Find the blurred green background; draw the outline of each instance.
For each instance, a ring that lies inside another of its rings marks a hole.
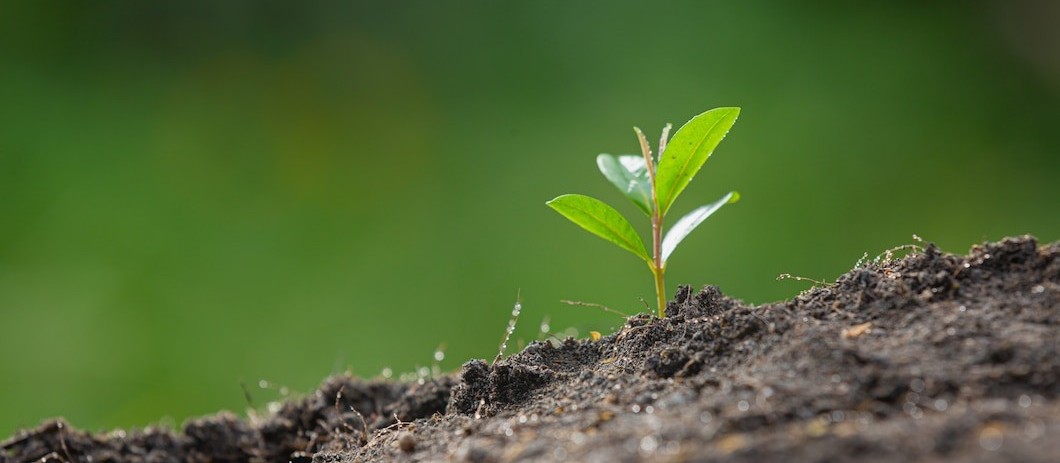
[[[525,306],[516,337],[532,340],[546,315],[554,329],[611,330],[623,320],[597,310],[564,306],[559,299],[579,299],[635,313],[653,296],[651,279],[642,262],[573,226],[543,204],[560,193],[584,193],[609,201],[637,221],[642,217],[595,170],[596,153],[636,153],[633,124],[652,134],[714,106],[741,105],[742,116],[705,168],[673,207],[677,215],[738,188],[744,200],[721,211],[686,240],[670,262],[668,286],[716,284],[735,297],[758,303],[791,297],[807,285],[774,278],[783,272],[832,280],[867,253],[910,242],[914,232],[957,253],[982,240],[1032,232],[1045,242],[1060,239],[1060,40],[1056,2],[814,2],[602,2],[127,2],[4,2],[0,8],[0,437],[58,414],[87,429],[138,426],[247,407],[240,384],[246,382],[257,406],[278,396],[277,387],[258,388],[260,379],[306,393],[328,375],[347,370],[369,377],[432,365],[434,349],[445,344],[444,371],[495,353],[518,288]]]

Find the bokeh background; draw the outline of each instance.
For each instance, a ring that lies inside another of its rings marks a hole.
[[[861,258],[910,241],[913,233],[958,253],[981,241],[1030,232],[1046,242],[1060,239],[1060,8],[1051,1],[851,2],[538,2],[40,2],[4,2],[0,8],[0,437],[58,414],[91,430],[169,423],[226,409],[245,412],[244,384],[257,407],[287,391],[308,392],[327,375],[348,370],[365,378],[434,366],[451,371],[467,359],[494,357],[518,289],[525,306],[515,338],[532,341],[547,316],[552,330],[609,331],[623,323],[619,316],[559,303],[571,298],[636,313],[653,294],[650,276],[639,260],[578,229],[543,204],[558,194],[576,192],[603,198],[637,221],[642,217],[597,173],[593,158],[600,152],[636,153],[633,124],[652,134],[714,106],[741,105],[743,116],[675,206],[677,215],[738,188],[744,201],[725,208],[688,238],[670,262],[668,286],[717,284],[727,293],[755,304],[787,298],[808,286],[774,279],[780,272],[832,280]],[[446,359],[432,359],[441,345]]]

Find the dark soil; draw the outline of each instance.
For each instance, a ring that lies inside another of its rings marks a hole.
[[[943,254],[934,245],[899,260],[857,267],[831,284],[811,289],[787,302],[748,306],[709,286],[697,292],[681,287],[662,320],[647,315],[633,316],[619,332],[598,341],[539,342],[492,366],[482,361],[467,362],[460,373],[415,385],[333,376],[311,395],[288,403],[270,416],[245,421],[227,413],[188,422],[180,432],[152,429],[91,435],[52,421],[3,441],[0,461],[263,462],[445,461],[495,462],[508,461],[854,461],[1060,461],[1060,332],[1060,243],[1039,247],[1031,236],[976,246],[967,257]]]

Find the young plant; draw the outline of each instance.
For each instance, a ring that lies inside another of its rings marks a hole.
[[[664,235],[664,219],[674,201],[700,169],[737,119],[740,109],[735,106],[711,109],[694,117],[678,130],[667,144],[670,123],[664,127],[658,149],[658,157],[654,158],[647,140],[639,128],[634,127],[642,151],[642,156],[600,154],[597,158],[598,167],[605,177],[650,218],[652,230],[652,255],[648,254],[641,238],[622,214],[603,202],[588,196],[573,194],[562,195],[546,203],[559,213],[586,230],[634,254],[646,262],[654,277],[659,317],[665,317],[666,300],[664,279],[667,261],[676,247],[685,237],[708,217],[724,205],[738,201],[740,195],[733,190],[715,202],[697,208],[675,222],[669,232]]]

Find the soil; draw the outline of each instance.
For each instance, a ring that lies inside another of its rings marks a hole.
[[[630,318],[620,331],[602,339],[537,342],[498,363],[471,360],[457,373],[418,383],[366,380],[345,376],[330,377],[313,394],[285,403],[270,415],[245,419],[226,413],[187,422],[179,432],[154,428],[89,435],[55,419],[3,441],[0,461],[157,462],[560,461],[606,462],[659,461],[826,461],[830,462],[921,461],[1060,461],[1060,332],[1060,242],[1040,247],[1031,236],[975,246],[967,256],[944,254],[931,244],[900,259],[860,265],[831,283],[813,288],[788,301],[754,307],[728,297],[710,285],[697,292],[683,286],[668,305],[665,320],[644,314]]]

